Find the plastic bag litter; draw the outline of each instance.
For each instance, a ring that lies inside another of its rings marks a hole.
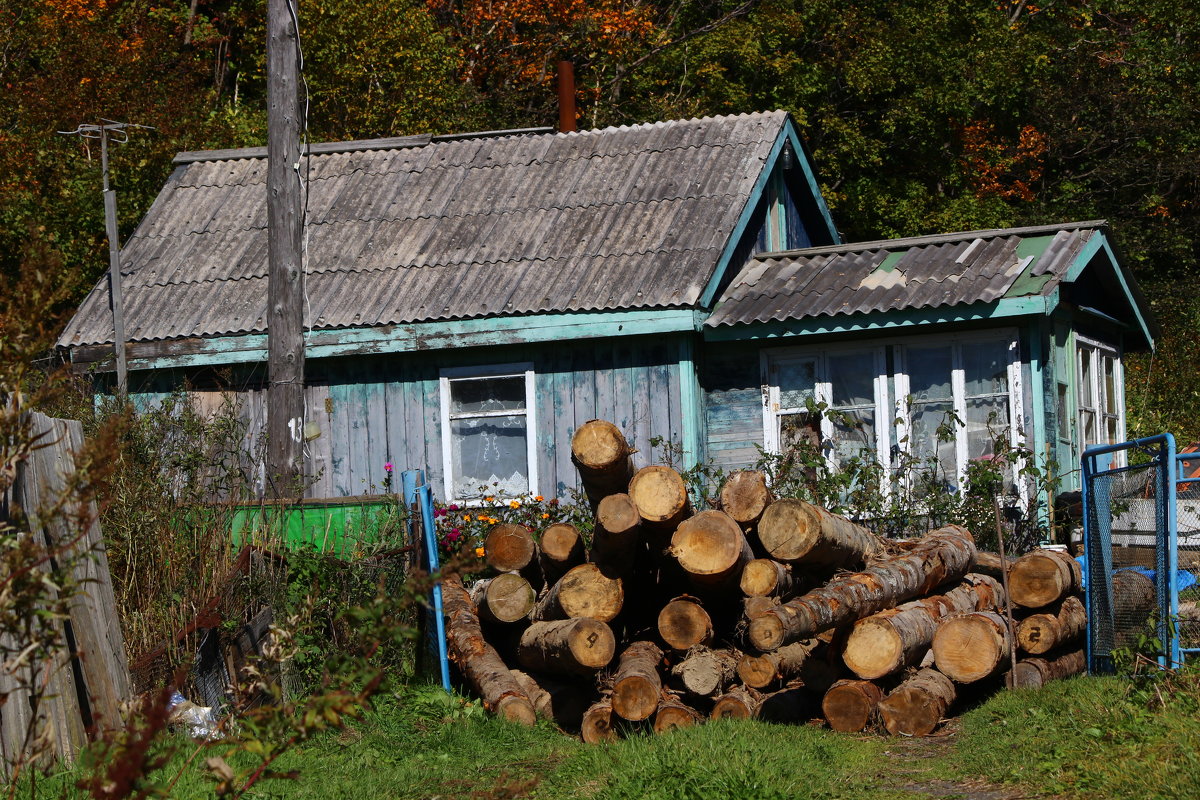
[[[183,730],[193,739],[212,741],[223,738],[215,710],[211,707],[199,706],[183,697],[178,691],[173,691],[168,706],[168,724]]]

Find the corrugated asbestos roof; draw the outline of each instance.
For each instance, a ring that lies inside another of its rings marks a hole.
[[[322,329],[480,317],[500,314],[691,306],[697,303],[786,119],[784,111],[658,123],[565,134],[527,134],[440,141],[414,137],[313,155],[303,167],[309,180],[306,290],[311,328]],[[181,155],[176,171],[121,253],[127,337],[132,341],[265,332],[267,272],[265,159],[259,150]],[[92,290],[58,342],[62,346],[108,343],[114,340],[106,279]]]
[[[1095,221],[1065,225],[982,231],[826,247],[762,255],[747,263],[726,289],[706,324],[710,326],[756,323],[991,302],[1007,296],[1047,295],[1054,289],[1083,247],[1104,223]]]

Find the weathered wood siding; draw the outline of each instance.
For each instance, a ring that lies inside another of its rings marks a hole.
[[[729,470],[751,468],[759,458],[759,448],[763,443],[763,421],[759,348],[757,344],[741,343],[720,344],[708,343],[700,367],[699,374],[704,400],[707,434],[705,443],[708,462]]]

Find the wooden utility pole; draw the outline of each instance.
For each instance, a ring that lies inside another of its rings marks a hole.
[[[268,288],[268,347],[269,369],[267,479],[275,498],[298,496],[302,490],[304,426],[304,356],[303,323],[304,273],[302,266],[303,220],[299,169],[301,117],[298,87],[299,65],[299,38],[295,0],[269,0],[267,33],[268,125],[268,165],[267,188],[269,277]]]

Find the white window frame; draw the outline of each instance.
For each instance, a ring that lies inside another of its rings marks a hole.
[[[1106,416],[1117,416],[1116,443],[1126,441],[1126,415],[1123,364],[1123,353],[1119,347],[1099,340],[1076,334],[1073,348],[1075,381],[1075,407],[1074,422],[1076,429],[1076,444],[1080,454],[1091,445],[1084,441],[1084,428],[1080,414],[1085,410],[1082,399],[1084,385],[1083,362],[1080,354],[1082,350],[1089,350],[1098,368],[1093,369],[1093,379],[1090,383],[1094,405],[1090,408],[1095,414],[1096,433],[1107,435]],[[1116,411],[1106,408],[1103,375],[1102,359],[1107,356],[1113,358],[1114,399]],[[1125,466],[1125,452],[1112,454],[1114,467]],[[1106,444],[1102,441],[1096,444]]]
[[[440,413],[444,496],[446,501],[472,507],[485,505],[482,498],[459,498],[454,495],[454,484],[452,450],[452,419],[524,415],[526,419],[526,453],[529,485],[528,494],[535,497],[538,493],[538,479],[536,407],[535,399],[536,375],[532,362],[515,363],[472,367],[443,368],[439,372]],[[525,406],[524,411],[509,410],[451,415],[451,385],[452,381],[503,377],[524,378]]]

